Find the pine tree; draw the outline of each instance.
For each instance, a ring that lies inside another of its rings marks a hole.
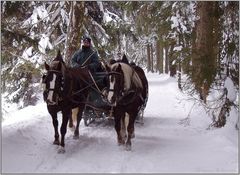
[[[197,13],[199,16],[199,20],[197,21],[196,28],[196,46],[194,49],[193,61],[192,59],[193,66],[192,79],[196,89],[199,93],[200,94],[200,98],[206,103],[206,99],[208,95],[209,91],[210,88],[214,80],[216,73],[216,56],[214,55],[213,38],[212,38],[214,30],[213,29],[214,13],[213,15],[214,10],[215,2],[198,2],[197,5]]]
[[[84,2],[70,2],[70,7],[69,22],[67,32],[66,44],[65,49],[65,61],[69,66],[70,62],[70,61],[75,51],[76,52],[80,47],[81,42],[80,37],[82,36],[83,32],[84,11]]]

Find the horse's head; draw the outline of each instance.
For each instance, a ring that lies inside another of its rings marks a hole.
[[[109,76],[108,77],[108,88],[107,99],[110,104],[114,106],[130,93],[135,91],[138,89],[142,89],[143,87],[142,83],[139,77],[129,63],[126,56],[124,55],[122,59],[123,60],[116,61],[112,61],[106,68],[107,71]]]
[[[56,59],[57,58],[59,58],[59,53],[58,55],[52,62],[51,65],[48,65],[45,61],[45,68],[47,72],[46,74],[42,76],[43,93],[44,101],[46,101],[48,105],[57,105],[62,98],[63,94],[62,89],[63,91],[63,75],[62,70],[64,66],[63,64],[64,64],[62,60]]]
[[[108,74],[108,87],[107,98],[108,102],[112,105],[116,105],[117,102],[119,98],[122,94],[124,90],[124,72],[122,71],[122,67],[120,63],[113,63],[115,64],[111,65],[107,68]]]

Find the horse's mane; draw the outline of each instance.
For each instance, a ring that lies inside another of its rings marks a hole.
[[[136,87],[144,88],[143,87],[141,80],[138,75],[134,70],[135,69],[131,68],[128,64],[122,63],[118,63],[118,62],[111,65],[111,70],[115,71],[120,64],[124,75],[124,85],[126,90],[129,90],[131,85],[131,81],[133,82]]]

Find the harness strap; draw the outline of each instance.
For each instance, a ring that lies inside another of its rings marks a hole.
[[[85,90],[89,88],[91,88],[96,91],[99,91],[97,90],[93,87],[94,83],[91,83],[91,84],[83,80],[87,85],[88,83],[88,85],[81,89],[73,93],[72,93],[71,97],[72,96],[76,95]],[[99,94],[104,95],[102,93]],[[99,79],[97,82],[100,81]]]
[[[50,88],[48,89],[44,90],[46,91],[56,91],[56,89]]]
[[[57,73],[62,74],[62,72],[57,70],[48,70],[48,72],[53,72]]]
[[[118,103],[121,105],[128,105],[132,103],[133,103],[137,96],[138,97],[142,100],[141,101],[145,102],[144,101],[144,100],[141,94],[141,93],[131,90],[132,91],[130,91],[123,96],[118,100]],[[124,100],[123,100],[126,96],[130,94],[132,92],[134,92],[133,97],[129,99],[126,100],[128,101]]]

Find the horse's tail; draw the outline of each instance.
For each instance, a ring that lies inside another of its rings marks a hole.
[[[143,87],[142,95],[143,99],[143,103],[141,107],[141,109],[143,112],[146,107],[148,99],[149,91],[148,86],[148,82],[145,74],[142,68],[138,66],[134,66],[136,67],[134,68],[138,75],[141,80]]]
[[[144,100],[144,105],[143,103],[142,110],[144,110],[145,109],[148,101],[149,92],[148,87],[148,85],[147,85],[145,90],[146,96]]]

